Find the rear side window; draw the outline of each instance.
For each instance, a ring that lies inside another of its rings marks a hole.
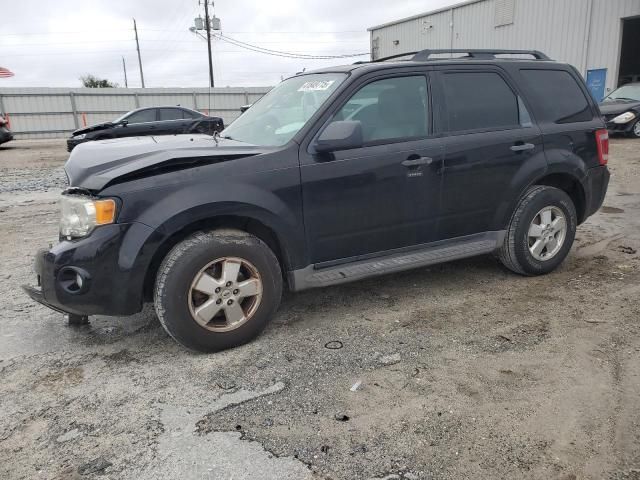
[[[192,112],[187,110],[182,110],[183,116],[183,118],[188,119],[202,118],[201,117],[201,115],[196,112]]]
[[[530,124],[530,117],[514,92],[499,74],[490,72],[456,72],[443,74],[446,105],[446,115],[450,132],[457,132],[484,129],[496,129],[513,128]]]
[[[545,119],[560,124],[589,121],[593,119],[593,113],[585,95],[576,80],[570,73],[560,70],[521,70],[525,82],[534,96],[531,100],[538,104],[544,113]]]
[[[162,108],[159,110],[160,114],[160,120],[176,120],[183,119],[184,115],[183,110],[174,108]]]

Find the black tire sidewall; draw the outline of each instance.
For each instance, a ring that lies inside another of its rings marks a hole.
[[[162,321],[167,332],[180,343],[192,349],[204,352],[214,352],[244,344],[256,337],[264,328],[279,306],[282,292],[282,277],[276,258],[268,247],[256,237],[248,236],[236,238],[224,235],[218,237],[214,234],[201,234],[199,241],[190,245],[180,253],[179,260],[171,265],[164,279],[163,285],[156,288],[156,300],[164,311]],[[197,323],[193,318],[189,309],[188,298],[190,286],[197,273],[209,263],[221,257],[238,257],[246,260],[255,266],[261,276],[263,292],[260,304],[251,319],[236,329],[228,332],[217,332],[208,330]]]
[[[564,260],[572,247],[575,237],[577,226],[577,217],[575,207],[570,197],[564,192],[558,189],[549,187],[539,192],[524,208],[520,216],[520,220],[515,230],[515,255],[519,264],[528,275],[540,275],[548,273],[557,268]],[[550,260],[542,261],[535,259],[529,250],[528,243],[528,233],[531,223],[536,216],[544,207],[554,206],[562,210],[567,220],[567,233],[561,250]]]

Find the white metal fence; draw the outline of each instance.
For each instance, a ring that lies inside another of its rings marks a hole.
[[[179,105],[197,110],[209,115],[222,117],[226,125],[232,122],[240,113],[239,107],[254,102],[269,91],[270,87],[251,87],[249,88],[144,88],[108,88],[100,89],[78,88],[74,89],[56,88],[0,88],[0,112],[7,114],[11,128],[17,138],[40,138],[63,137],[72,131],[84,126],[112,120],[129,111],[141,107],[156,106]]]

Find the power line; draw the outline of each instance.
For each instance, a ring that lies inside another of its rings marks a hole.
[[[91,55],[110,54],[112,53],[120,56],[124,54],[136,54],[136,48],[131,49],[107,50],[96,50],[80,52],[75,51],[71,52],[22,53],[18,54],[3,54],[2,57],[37,57],[60,56]],[[315,56],[307,56],[303,53],[289,52],[293,55],[275,55],[287,58],[317,60],[325,60],[345,58],[350,58],[354,55],[342,56],[325,56],[321,55]],[[145,52],[180,54],[194,54],[201,53],[201,50],[174,50],[154,49],[144,48]],[[239,54],[251,52],[264,54],[268,52],[257,50],[253,50],[236,45],[233,45],[240,48],[244,48],[246,52],[239,50],[215,50],[216,53],[229,54]],[[358,56],[370,55],[368,53],[356,54]]]
[[[273,45],[294,43],[299,44],[333,44],[338,42],[334,40],[310,40],[306,41],[302,40],[282,40],[280,41],[261,41],[260,44],[275,44]],[[35,43],[24,43],[9,45],[6,46],[10,48],[19,47],[32,47],[39,46],[62,45],[78,45],[78,41],[71,41],[69,42],[57,42]],[[82,41],[82,45],[99,44],[130,43],[132,39],[114,39],[108,40]],[[194,38],[187,40],[170,40],[170,43],[174,44],[176,43],[193,44],[198,41]],[[351,40],[347,41],[341,41],[338,43],[343,44],[348,43],[350,44],[363,43],[359,40]],[[146,41],[161,42],[166,43],[164,39],[147,38]],[[139,33],[143,31],[138,28]]]
[[[228,31],[228,33],[235,34],[250,34],[259,35],[302,34],[306,35],[321,34],[367,34],[367,32],[362,30],[348,31],[275,31],[272,30],[268,31]],[[130,32],[130,29],[114,29],[112,30],[81,30],[69,31],[47,32],[34,32],[12,33],[0,33],[0,37],[5,36],[47,36],[73,34],[80,34],[93,33],[91,34],[103,33],[107,34],[115,32]],[[183,32],[183,29],[161,29],[146,28],[138,30],[140,33],[149,32]]]
[[[369,53],[355,53],[336,55],[328,55],[306,54],[268,49],[244,42],[238,40],[227,36],[220,33],[213,36],[223,41],[248,50],[268,55],[301,59],[341,59],[350,58],[369,55]]]

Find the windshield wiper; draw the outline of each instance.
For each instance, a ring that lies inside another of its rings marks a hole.
[[[640,101],[640,100],[631,98],[623,97],[612,97],[612,99],[617,100],[622,100],[631,101],[635,102]]]

